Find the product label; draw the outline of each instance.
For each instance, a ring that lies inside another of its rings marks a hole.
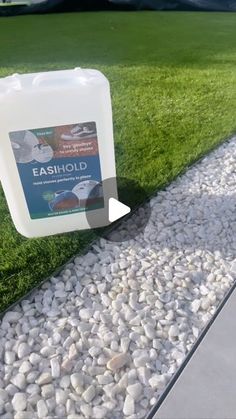
[[[94,122],[76,124],[19,131],[9,133],[11,144],[17,165],[31,219],[35,219],[56,216],[96,209],[104,207],[102,184],[96,123]]]

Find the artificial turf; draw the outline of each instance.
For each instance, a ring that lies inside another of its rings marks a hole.
[[[26,72],[68,68],[78,66],[101,69],[110,80],[113,104],[115,145],[118,176],[126,176],[139,182],[149,194],[162,187],[174,178],[185,168],[236,130],[235,110],[236,106],[236,14],[209,13],[137,12],[102,12],[92,13],[27,16],[0,19],[0,77],[16,72]],[[0,190],[0,311],[9,306],[86,245],[93,237],[93,232],[78,232],[40,239],[25,239],[17,233],[12,223],[2,190]],[[0,138],[0,144],[8,138]]]

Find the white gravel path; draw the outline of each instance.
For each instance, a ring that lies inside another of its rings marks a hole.
[[[4,316],[0,328],[0,419],[66,418],[70,419],[83,418],[137,419],[145,417],[186,355],[234,280],[236,273],[236,138],[222,146],[151,200],[152,215],[144,234],[129,242],[115,244],[101,239],[86,256],[75,258],[57,278],[52,278],[30,297]]]

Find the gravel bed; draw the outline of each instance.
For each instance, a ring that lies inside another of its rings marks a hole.
[[[6,312],[0,326],[0,419],[66,418],[71,419],[81,418],[140,419],[145,417],[158,398],[194,343],[232,283],[236,274],[236,198],[235,194],[236,176],[236,137],[204,159],[151,200],[152,214],[144,233],[133,240],[116,245],[101,238],[85,256],[75,257],[74,262],[68,264],[58,277],[53,277],[31,296],[23,301],[12,311]],[[134,227],[136,218],[130,220]]]

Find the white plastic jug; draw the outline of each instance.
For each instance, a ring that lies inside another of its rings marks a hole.
[[[44,236],[76,230],[90,228],[86,216],[86,211],[93,211],[97,220],[96,228],[104,225],[104,206],[110,196],[117,198],[116,184],[113,183],[112,191],[103,186],[103,180],[116,177],[113,137],[112,115],[109,83],[105,76],[97,70],[74,68],[76,69],[30,74],[14,75],[0,79],[0,177],[12,218],[17,230],[26,237]]]

